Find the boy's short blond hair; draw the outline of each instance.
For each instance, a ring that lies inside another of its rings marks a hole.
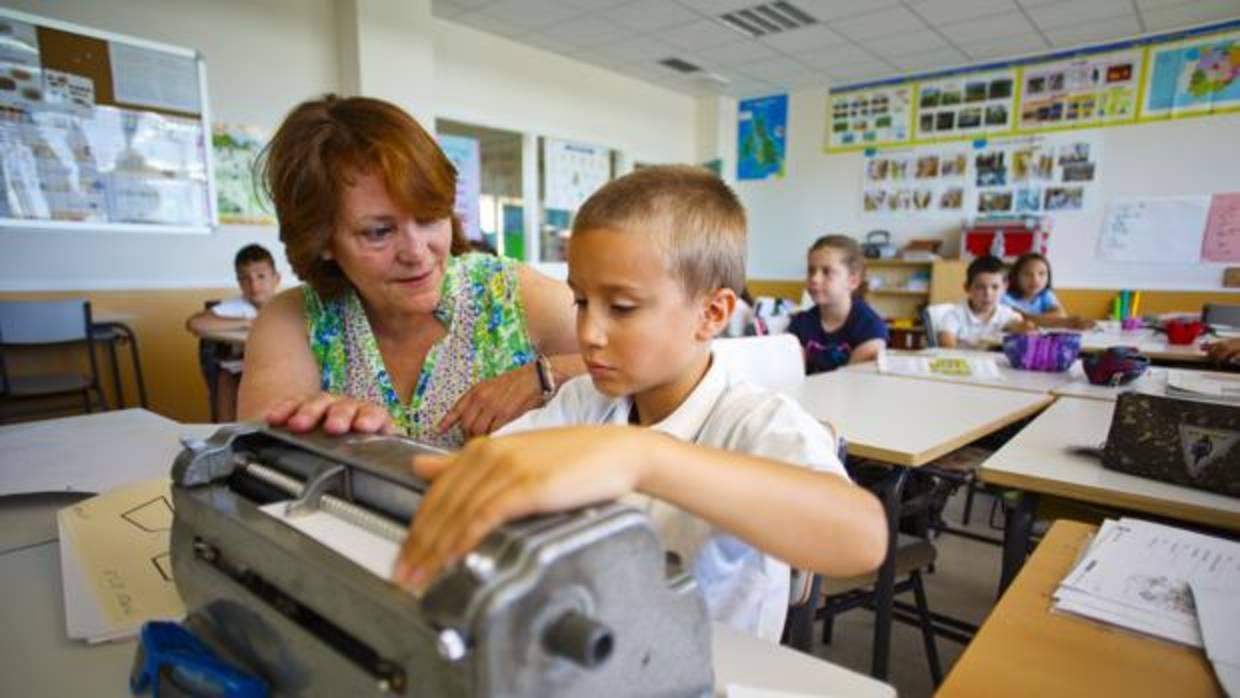
[[[668,270],[691,298],[722,288],[729,288],[739,295],[744,288],[746,257],[746,219],[744,209],[735,193],[719,178],[704,168],[677,165],[645,167],[608,183],[592,195],[578,211],[573,226],[574,238],[591,230],[604,229],[647,234],[662,258],[667,260]]]

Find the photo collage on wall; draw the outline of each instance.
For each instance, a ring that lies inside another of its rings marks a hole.
[[[1012,127],[1015,102],[1015,69],[1009,69],[993,72],[957,75],[942,79],[919,83],[918,96],[918,116],[914,140],[931,140],[1009,131]]]
[[[831,148],[864,145],[879,146],[909,142],[913,86],[909,83],[896,86],[832,95],[830,101],[830,113],[827,142]]]
[[[1024,70],[1019,124],[1021,130],[1108,124],[1133,121],[1136,117],[1138,84],[1142,52],[1136,48],[1118,52],[1078,58],[1031,66]]]
[[[865,171],[863,175],[863,212],[868,215],[908,215],[929,216],[947,214],[957,217],[963,215],[965,195],[967,190],[970,154],[966,145],[951,147],[939,147],[925,146],[913,149],[885,152],[865,160]]]
[[[1082,211],[1092,205],[1101,152],[1101,139],[1097,133],[1083,134],[1053,134],[979,141],[980,145],[925,145],[907,149],[878,152],[864,160],[862,214],[876,216],[946,216],[955,218],[994,215],[1042,215]]]

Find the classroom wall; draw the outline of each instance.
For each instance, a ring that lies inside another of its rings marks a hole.
[[[898,243],[915,236],[947,239],[946,251],[958,250],[959,224],[946,221],[861,217],[862,152],[826,155],[822,151],[827,100],[826,90],[801,90],[790,94],[787,173],[784,179],[736,183],[737,190],[749,212],[751,232],[749,274],[756,279],[795,279],[801,277],[805,250],[816,236],[829,232],[841,232],[860,237],[876,227],[890,230]],[[1118,197],[1174,195],[1240,191],[1240,114],[1226,115],[1104,129],[1099,191],[1102,202]],[[1096,259],[1094,252],[1104,215],[1101,203],[1088,212],[1056,215],[1049,246],[1056,285],[1067,288],[1221,289],[1222,264],[1140,264],[1107,262]],[[721,130],[733,134],[724,156],[735,167],[736,110],[734,105],[720,117],[726,120]]]

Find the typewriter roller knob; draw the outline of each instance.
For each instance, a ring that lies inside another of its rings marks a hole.
[[[466,643],[458,631],[452,628],[445,628],[438,634],[436,643],[437,649],[442,658],[450,662],[455,662],[463,658],[467,652]]]
[[[549,652],[570,660],[586,668],[591,668],[601,665],[610,656],[614,643],[612,631],[606,626],[576,611],[569,611],[549,626],[543,637],[544,645]]]

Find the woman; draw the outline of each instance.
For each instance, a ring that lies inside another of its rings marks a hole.
[[[577,352],[572,297],[567,287],[515,262],[487,255],[470,254],[459,221],[452,215],[457,173],[433,140],[407,113],[389,103],[367,98],[327,97],[301,104],[288,115],[267,149],[262,176],[275,207],[290,264],[306,285],[280,294],[263,311],[250,333],[238,411],[240,419],[265,419],[301,432],[321,425],[332,434],[350,431],[400,433],[448,448],[460,447],[467,437],[489,432],[543,402],[558,383],[584,369]]]

